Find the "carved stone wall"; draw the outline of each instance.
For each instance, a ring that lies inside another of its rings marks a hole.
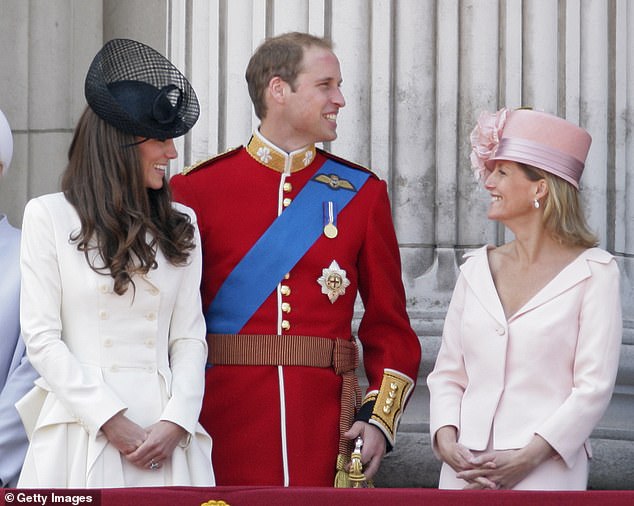
[[[468,159],[468,134],[480,110],[527,105],[563,116],[586,127],[594,138],[582,184],[582,194],[589,220],[605,248],[617,256],[622,273],[624,335],[617,387],[607,414],[593,435],[595,455],[591,465],[591,488],[634,488],[634,380],[634,32],[634,3],[623,0],[134,0],[0,0],[0,80],[3,84],[0,105],[14,128],[16,148],[10,176],[0,181],[0,208],[19,226],[26,199],[57,189],[74,125],[84,106],[83,79],[89,62],[104,41],[116,36],[134,37],[164,52],[189,75],[202,103],[202,114],[193,131],[177,143],[181,156],[171,169],[172,174],[195,160],[245,142],[256,124],[243,78],[248,57],[265,36],[295,29],[332,37],[342,65],[346,106],[339,115],[339,138],[325,148],[371,168],[389,182],[394,219],[400,244],[410,316],[420,338],[424,358],[416,392],[405,416],[395,451],[387,457],[377,483],[386,486],[435,486],[439,466],[429,448],[427,376],[438,352],[443,319],[464,250],[488,243],[501,243],[509,238],[503,228],[486,220],[486,195],[471,178]]]

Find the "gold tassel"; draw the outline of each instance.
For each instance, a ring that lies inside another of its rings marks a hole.
[[[361,461],[361,450],[362,442],[361,438],[357,438],[355,446],[351,456],[350,467],[350,471],[345,470],[348,459],[340,453],[337,458],[337,470],[334,484],[335,488],[373,488],[374,484],[371,480],[367,480],[363,472],[363,467]]]
[[[358,443],[357,446],[353,452],[352,455],[350,467],[350,470],[348,474],[349,478],[352,488],[360,488],[364,487],[366,480],[365,476],[363,472],[363,467],[361,461],[360,445]],[[359,441],[359,438],[356,440]]]
[[[343,454],[338,454],[337,458],[336,469],[337,469],[334,482],[334,488],[350,488],[352,485],[348,472],[345,469],[346,462],[346,458]]]

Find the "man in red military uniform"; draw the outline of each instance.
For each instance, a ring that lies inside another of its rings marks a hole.
[[[386,451],[393,446],[399,419],[414,386],[420,360],[420,345],[407,316],[398,250],[385,183],[367,170],[315,148],[315,142],[335,140],[338,111],[345,103],[340,87],[342,73],[329,41],[306,34],[289,33],[266,40],[251,57],[246,74],[250,94],[261,125],[246,145],[190,167],[171,179],[175,199],[195,209],[202,239],[203,265],[202,295],[208,330],[209,358],[201,422],[214,438],[213,459],[217,485],[345,486],[352,446],[358,437],[362,439],[361,460],[368,480],[375,474]],[[369,386],[362,403],[354,371],[359,362],[351,327],[357,291],[365,308],[358,332]]]

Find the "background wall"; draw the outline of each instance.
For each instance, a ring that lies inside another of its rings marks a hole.
[[[14,129],[16,147],[11,172],[0,183],[0,208],[19,226],[26,199],[57,189],[74,125],[84,107],[83,80],[90,61],[106,39],[129,36],[149,44],[170,57],[190,77],[203,107],[200,120],[191,132],[177,143],[182,157],[170,168],[173,174],[196,160],[246,142],[256,123],[247,94],[244,72],[249,56],[264,37],[294,29],[332,37],[341,62],[347,105],[339,116],[339,138],[325,148],[371,168],[389,182],[393,213],[401,250],[410,315],[421,340],[424,356],[417,391],[403,422],[396,450],[386,459],[377,483],[386,486],[435,486],[438,466],[429,449],[426,378],[438,350],[442,323],[464,250],[486,243],[500,243],[508,239],[505,229],[486,220],[487,194],[472,180],[468,158],[468,135],[480,110],[529,106],[563,116],[591,131],[593,143],[582,181],[582,194],[591,224],[604,246],[618,258],[622,273],[624,330],[621,364],[615,394],[609,410],[594,434],[595,450],[590,485],[596,488],[634,488],[634,311],[632,302],[634,269],[634,74],[634,2],[621,0],[0,0],[0,84],[0,105]]]

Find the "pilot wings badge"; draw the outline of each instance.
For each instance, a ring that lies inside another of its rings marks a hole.
[[[355,192],[357,191],[354,185],[350,181],[341,178],[335,174],[326,175],[328,174],[319,174],[313,178],[314,181],[325,184],[334,190],[341,190],[339,189],[347,190]]]

